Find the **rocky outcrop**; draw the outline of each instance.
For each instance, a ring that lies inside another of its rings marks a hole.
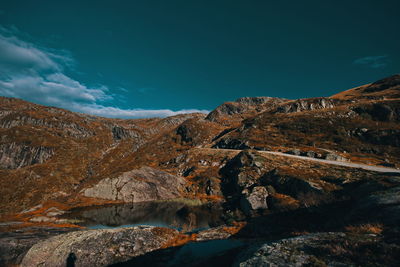
[[[115,125],[111,129],[114,140],[121,140],[129,138],[133,138],[138,139],[140,138],[140,134],[136,131],[135,130],[127,129],[123,127]]]
[[[234,266],[246,267],[244,266],[308,266],[306,265],[314,266],[315,260],[315,256],[306,251],[306,247],[312,247],[321,246],[325,242],[330,242],[335,238],[342,238],[346,235],[342,233],[321,233],[319,234],[315,234],[293,238],[280,240],[280,241],[268,243],[261,245],[255,245],[247,250],[248,251],[242,253],[239,259]]]
[[[247,215],[252,215],[254,211],[268,209],[267,201],[268,191],[266,187],[260,185],[260,178],[264,170],[265,160],[255,151],[246,150],[241,152],[226,164],[221,170],[221,174],[223,175],[222,186],[222,191],[227,199],[233,201],[235,207],[236,205]]]
[[[71,228],[63,228],[59,227],[55,228],[49,227],[27,227],[29,228],[24,228],[17,231],[0,232],[0,266],[19,266],[23,258],[29,249],[35,244],[43,241],[51,237],[76,230],[77,229]]]
[[[176,128],[175,132],[177,136],[177,142],[183,145],[197,146],[209,143],[211,140],[219,130],[220,126],[212,122],[202,119],[189,119],[182,123]]]
[[[213,148],[230,149],[239,149],[241,150],[250,148],[247,141],[242,140],[228,137],[224,138],[222,138],[215,143],[216,144],[212,146]]]
[[[164,130],[174,128],[172,127],[177,126],[187,120],[192,119],[203,119],[206,115],[202,113],[190,113],[186,114],[182,114],[164,118],[159,120],[154,126],[147,128],[146,127],[146,132],[151,135],[153,135],[161,132]]]
[[[87,197],[91,197],[96,198],[112,200],[119,200],[125,202],[137,202],[157,200],[177,198],[181,196],[184,189],[185,182],[183,178],[166,173],[166,172],[148,167],[142,167],[142,168],[123,173],[123,174],[116,178],[107,178],[102,180],[92,187],[83,190],[82,194]]]
[[[43,163],[51,157],[54,153],[54,149],[50,147],[42,147],[44,146],[34,147],[22,144],[12,143],[6,144],[0,144],[0,168],[5,169],[16,169],[35,164],[39,164]]]
[[[271,111],[271,113],[290,113],[306,111],[311,110],[323,109],[332,108],[340,104],[342,104],[343,101],[335,99],[325,98],[313,98],[309,99],[301,99],[292,101],[282,104],[276,108],[277,109]]]
[[[318,233],[305,235],[293,238],[283,239],[275,242],[271,242],[263,244],[256,244],[250,247],[239,255],[238,259],[233,266],[238,266],[242,267],[249,266],[342,266],[394,266],[397,257],[395,254],[400,248],[383,242],[376,235],[366,234],[354,234],[352,235],[339,232],[329,232],[327,233]],[[379,253],[379,251],[388,251],[388,253]]]
[[[216,109],[209,113],[205,119],[210,121],[217,122],[224,118],[238,114],[246,115],[245,113],[255,114],[275,107],[279,104],[287,101],[286,99],[269,97],[244,97],[240,98],[233,102],[227,102],[217,107]]]
[[[163,228],[151,227],[134,227],[130,228],[104,229],[98,230],[77,231],[56,236],[34,245],[27,253],[23,259],[21,265],[23,267],[33,267],[40,266],[44,267],[71,266],[106,266],[115,263],[127,260],[136,256],[142,255],[148,252],[162,248],[167,242],[177,236],[178,232],[175,230]]]
[[[41,118],[37,118],[24,115],[16,115],[12,114],[1,118],[0,123],[0,128],[9,128],[26,125],[39,126],[62,130],[66,135],[71,136],[77,138],[86,138],[94,135],[94,133],[88,129],[74,122],[62,121],[57,120],[59,119],[53,118],[47,118],[49,119]]]
[[[220,171],[223,176],[222,185],[222,189],[226,197],[227,196],[234,196],[238,194],[241,194],[243,190],[257,184],[259,178],[263,172],[264,162],[265,160],[254,151],[247,150],[241,152],[237,155],[224,166]]]

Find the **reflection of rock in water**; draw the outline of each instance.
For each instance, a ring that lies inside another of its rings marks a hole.
[[[185,206],[179,210],[178,210],[176,214],[182,219],[183,223],[181,226],[184,232],[185,231],[189,231],[198,228],[204,228],[209,227],[209,225],[205,226],[203,222],[199,221],[198,223],[196,213],[192,211],[190,207]],[[201,216],[200,219],[202,218]]]
[[[211,226],[215,226],[221,224],[220,220],[221,210],[218,205],[188,206],[180,202],[144,202],[142,203],[137,203],[120,205],[106,206],[99,208],[91,208],[75,211],[68,217],[80,218],[84,219],[89,225],[98,224],[112,226],[116,226],[130,224],[160,224],[178,228],[182,228],[187,231],[199,228],[207,228]]]

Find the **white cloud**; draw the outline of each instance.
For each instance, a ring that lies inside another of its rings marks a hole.
[[[388,56],[384,55],[379,55],[381,56],[368,56],[360,58],[357,59],[353,61],[353,64],[359,65],[363,65],[372,68],[382,68],[386,67],[387,63]]]
[[[100,105],[92,104],[94,105],[89,105],[79,106],[75,108],[83,113],[87,113],[99,116],[118,118],[137,118],[160,117],[165,117],[177,115],[179,114],[194,113],[198,112],[203,113],[209,113],[209,110],[185,109],[186,110],[173,111],[169,109],[159,109],[155,110],[141,109],[123,109],[112,107],[108,107]]]
[[[72,64],[73,59],[64,52],[60,51],[56,52],[43,48],[22,40],[18,38],[15,29],[11,31],[0,27],[0,95],[20,98],[37,103],[69,109],[74,111],[107,117],[133,118],[148,117],[163,117],[186,113],[199,112],[206,113],[209,111],[192,109],[176,111],[165,109],[156,110],[136,109],[122,109],[115,107],[105,106],[99,103],[109,100],[113,100],[114,95],[109,93],[107,86],[101,86],[89,87],[70,77],[65,74],[64,69]]]

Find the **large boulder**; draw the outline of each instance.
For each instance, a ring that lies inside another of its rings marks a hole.
[[[106,266],[115,263],[127,260],[136,256],[142,255],[148,252],[162,248],[166,243],[174,238],[178,235],[177,231],[172,229],[153,227],[134,227],[132,228],[123,228],[80,231],[73,232],[56,236],[34,245],[27,253],[22,261],[21,266],[26,267],[30,267],[39,266],[43,267],[86,266]]]
[[[142,167],[142,168],[123,173],[123,174],[116,178],[105,178],[95,185],[82,191],[84,196],[89,197],[111,200],[119,200],[132,203],[135,202],[152,201],[157,200],[179,198],[182,194],[185,182],[183,178],[166,173],[166,172],[148,167]]]
[[[223,190],[226,195],[241,195],[242,190],[250,187],[257,183],[258,180],[264,170],[265,160],[264,158],[260,156],[258,152],[250,150],[245,150],[236,155],[233,159],[228,162],[221,170],[221,174],[223,175]]]
[[[265,209],[268,209],[267,202],[268,192],[266,188],[261,186],[255,186],[250,190],[246,189],[243,193],[240,203],[241,210],[247,214],[250,215],[253,211]]]

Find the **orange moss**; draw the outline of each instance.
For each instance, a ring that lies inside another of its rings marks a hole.
[[[183,234],[178,234],[177,236],[167,241],[162,247],[163,248],[173,247],[177,246],[181,246],[187,243],[192,241],[196,241],[197,237],[197,234],[189,234],[191,235]]]
[[[238,222],[234,221],[233,224],[233,226],[229,226],[223,227],[223,230],[228,233],[232,235],[233,235],[239,232],[246,224],[246,222]]]
[[[309,234],[309,232],[305,231],[296,231],[289,233],[294,236],[300,236]]]
[[[383,225],[381,224],[362,224],[360,225],[353,225],[347,226],[346,225],[345,230],[351,233],[358,233],[356,234],[364,233],[381,234],[383,230]]]

